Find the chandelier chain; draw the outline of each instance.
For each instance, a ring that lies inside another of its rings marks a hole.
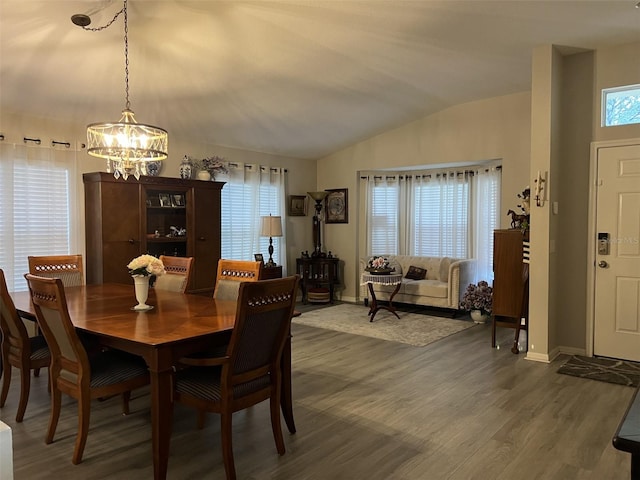
[[[127,4],[127,0],[124,0],[124,5],[123,9],[124,13],[124,34],[125,56],[125,89],[126,101],[125,108],[130,111],[129,88],[129,67],[128,50],[129,52],[128,43],[128,25]]]
[[[126,3],[125,1],[125,6],[118,12],[114,15],[114,16],[108,23],[103,26],[99,27],[94,27],[82,26],[83,29],[89,31],[97,32],[105,29],[112,25],[123,12],[125,13],[125,18],[126,16]]]

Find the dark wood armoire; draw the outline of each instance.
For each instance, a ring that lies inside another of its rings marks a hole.
[[[120,283],[132,283],[126,266],[134,258],[144,253],[194,257],[192,282],[188,288],[189,292],[202,293],[213,292],[218,262],[221,254],[221,189],[225,183],[160,177],[144,176],[137,180],[131,176],[127,180],[117,179],[110,173],[95,172],[83,174],[85,197],[86,269],[87,283],[94,284],[111,282]]]

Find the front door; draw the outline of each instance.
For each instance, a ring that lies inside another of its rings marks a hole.
[[[599,147],[597,157],[597,178],[596,233],[598,237],[596,245],[594,332],[594,355],[640,361],[640,145]]]

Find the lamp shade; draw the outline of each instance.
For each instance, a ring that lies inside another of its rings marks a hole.
[[[281,216],[270,216],[261,216],[261,226],[260,235],[264,237],[282,237],[283,235],[282,229]]]
[[[317,192],[307,192],[309,196],[313,198],[318,203],[325,199],[329,192],[325,191],[321,191]]]

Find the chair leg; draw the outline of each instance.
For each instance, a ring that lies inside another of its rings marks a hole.
[[[130,412],[129,407],[129,403],[131,395],[131,391],[127,391],[122,393],[122,401],[123,399],[122,407],[122,411],[123,415],[129,415]]]
[[[34,371],[34,377],[39,377],[40,372],[40,368],[35,368]]]
[[[78,399],[78,430],[74,452],[72,460],[72,464],[78,464],[82,461],[82,457],[85,446],[89,428],[90,416],[90,404],[91,402],[89,398],[82,398]]]
[[[285,453],[285,446],[281,428],[280,405],[280,400],[279,395],[275,395],[272,393],[270,400],[270,406],[271,420],[272,430],[278,454],[283,456]]]
[[[5,362],[3,366],[3,375],[2,390],[0,394],[0,407],[4,407],[8,393],[10,385],[12,373],[12,368],[11,363]]]
[[[232,445],[232,413],[222,412],[221,415],[221,433],[222,447],[223,461],[225,468],[226,476],[227,480],[236,480],[236,476]]]
[[[30,391],[30,368],[20,368],[21,385],[20,396],[18,408],[16,415],[16,422],[22,422],[27,405]]]
[[[492,316],[492,348],[495,348],[496,346],[496,320],[495,316]]]
[[[199,429],[203,429],[205,424],[206,418],[206,411],[204,410],[198,410],[197,413],[197,428]]]
[[[54,388],[51,395],[51,408],[49,424],[45,440],[45,443],[48,444],[52,443],[57,426],[61,408],[61,393],[58,389]]]

